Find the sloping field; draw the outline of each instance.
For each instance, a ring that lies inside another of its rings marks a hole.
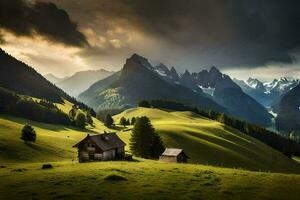
[[[161,136],[166,146],[169,147],[183,148],[191,158],[190,162],[195,163],[205,164],[237,168],[243,168],[252,170],[273,171],[282,171],[286,172],[291,171],[299,171],[299,164],[273,149],[257,140],[221,123],[204,118],[191,112],[169,112],[157,109],[141,108],[136,108],[132,109],[129,109],[114,117],[117,123],[121,117],[129,118],[143,116],[148,116],[151,120],[155,128]],[[128,142],[130,135],[130,131],[124,133],[120,133],[121,137]]]

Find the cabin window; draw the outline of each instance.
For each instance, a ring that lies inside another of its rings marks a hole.
[[[88,146],[86,147],[95,147],[95,145],[90,143],[85,144]]]

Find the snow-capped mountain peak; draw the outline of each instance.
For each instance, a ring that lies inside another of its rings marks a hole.
[[[255,78],[249,78],[246,82],[246,84],[250,87],[254,89],[264,90],[264,87],[262,82]]]
[[[280,101],[280,98],[286,93],[292,89],[300,83],[299,79],[295,79],[290,77],[282,77],[268,82],[262,82],[255,78],[250,78],[246,81],[239,80],[235,79],[235,81],[243,90],[245,92],[261,103],[263,105],[267,107],[273,106],[276,102]]]

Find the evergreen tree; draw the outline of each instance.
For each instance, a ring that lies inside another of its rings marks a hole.
[[[136,121],[136,118],[134,117],[132,117],[131,121],[131,125],[134,125]]]
[[[151,157],[157,159],[158,159],[160,155],[164,152],[165,148],[165,147],[160,137],[157,133],[154,132],[152,146],[151,153]]]
[[[69,116],[71,120],[75,121],[75,120],[77,113],[78,110],[76,105],[73,105],[71,110],[69,112]]]
[[[105,120],[105,126],[109,127],[113,126],[114,122],[114,121],[112,117],[110,114],[107,114]]]
[[[144,158],[148,158],[157,159],[164,149],[164,146],[159,136],[155,131],[149,119],[145,115],[144,117],[138,118],[135,123],[134,128],[133,128],[130,140],[130,148],[134,155]]]
[[[127,121],[125,117],[121,117],[119,124],[124,126],[124,128],[127,124]]]
[[[86,118],[84,114],[80,112],[80,113],[77,114],[75,122],[76,126],[81,128],[85,128],[86,124]]]
[[[86,122],[91,125],[93,125],[93,121],[92,117],[90,113],[87,113],[86,118]]]
[[[21,139],[25,141],[26,142],[35,142],[36,140],[36,133],[33,127],[29,125],[25,125],[22,130],[21,133]]]

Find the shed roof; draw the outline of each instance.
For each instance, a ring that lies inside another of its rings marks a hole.
[[[170,148],[166,148],[162,155],[163,156],[177,156],[184,151],[183,150],[183,149]]]
[[[102,134],[94,135],[91,136],[89,135],[81,141],[72,147],[77,147],[82,143],[83,143],[88,139],[92,140],[96,145],[104,151],[110,150],[112,149],[124,147],[126,144],[115,134],[117,133],[106,133]]]

